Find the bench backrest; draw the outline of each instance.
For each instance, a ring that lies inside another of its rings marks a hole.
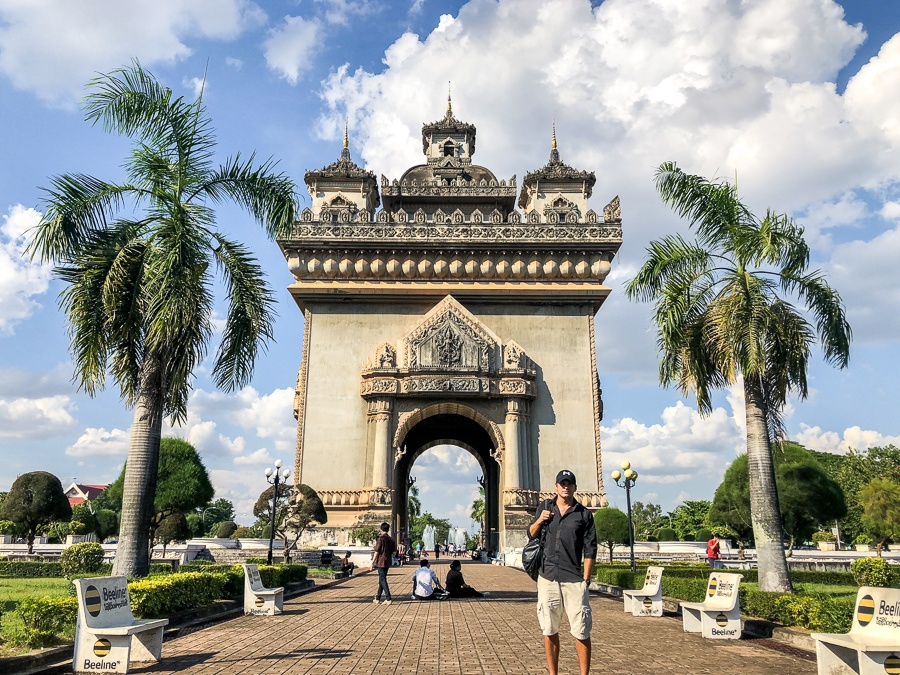
[[[900,642],[900,590],[892,588],[869,587],[865,586],[859,588],[853,620],[850,631],[851,635],[864,635],[868,637],[881,637],[890,638]]]
[[[78,619],[81,624],[89,628],[108,628],[118,626],[131,625],[135,620],[130,608],[130,599],[126,577],[122,576],[77,579],[72,582],[76,585],[78,602]]]
[[[245,576],[249,584],[252,591],[263,591],[267,588],[262,584],[261,577],[256,564],[244,564]]]
[[[650,595],[654,595],[659,591],[661,583],[661,579],[664,569],[662,566],[652,566],[647,568],[643,588],[641,589],[641,593]]]
[[[711,573],[703,604],[710,609],[729,610],[733,609],[738,600],[740,582],[744,576],[739,574],[725,573]]]

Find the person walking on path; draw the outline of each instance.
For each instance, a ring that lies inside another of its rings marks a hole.
[[[716,568],[720,555],[720,535],[713,535],[713,538],[708,541],[707,546],[707,558],[710,568]]]
[[[376,596],[373,601],[374,605],[380,603],[387,605],[391,604],[392,600],[387,578],[388,571],[392,564],[393,555],[397,549],[395,541],[389,534],[390,527],[387,522],[380,524],[381,534],[376,542],[374,549],[372,566],[377,569],[379,580],[379,584]],[[382,603],[382,593],[386,597]]]
[[[558,675],[558,666],[560,643],[558,634],[562,612],[566,612],[572,634],[576,641],[576,652],[582,675],[590,673],[592,618],[588,588],[597,552],[596,532],[593,519],[589,511],[574,498],[577,487],[575,474],[568,470],[562,470],[557,475],[555,484],[557,497],[543,501],[527,531],[530,538],[540,537],[543,526],[547,528],[541,569],[537,582],[538,599],[537,612],[544,639],[549,675]]]

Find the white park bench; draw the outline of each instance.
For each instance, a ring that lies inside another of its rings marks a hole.
[[[158,662],[160,658],[164,628],[168,623],[168,619],[145,620],[136,619],[132,614],[126,576],[78,579],[74,581],[77,590],[78,606],[73,666],[75,673],[108,672],[127,673],[130,665]]]
[[[739,639],[741,635],[739,588],[742,575],[726,573],[712,573],[709,579],[706,595],[702,603],[680,602],[682,612],[684,632],[700,632],[703,637],[713,639]]]
[[[811,637],[816,641],[816,651],[819,674],[838,675],[853,673],[864,675],[891,673],[900,673],[900,589],[868,587],[859,587],[853,620],[849,633],[839,634],[813,633]]]
[[[661,580],[664,568],[652,566],[647,568],[647,570],[642,589],[636,590],[623,590],[624,611],[635,616],[662,616],[663,610]]]
[[[284,587],[268,588],[264,587],[256,564],[244,564],[244,613],[255,615],[274,615],[283,612]]]

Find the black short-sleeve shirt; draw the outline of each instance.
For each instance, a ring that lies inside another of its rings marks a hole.
[[[540,576],[550,581],[569,582],[583,581],[581,566],[583,559],[596,559],[597,543],[594,521],[590,511],[577,501],[561,516],[555,499],[546,500],[539,505],[531,524],[535,523],[544,509],[553,511],[553,516],[548,525],[544,525],[547,531],[543,549],[543,559]]]

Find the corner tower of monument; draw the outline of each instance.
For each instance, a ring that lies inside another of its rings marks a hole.
[[[587,206],[597,178],[561,162],[554,128],[549,163],[525,175],[517,203],[517,178],[499,179],[487,168],[474,164],[476,127],[455,118],[449,97],[444,117],[421,128],[426,163],[408,169],[399,179],[376,178],[351,160],[346,136],[339,161],[304,176],[313,201],[289,235],[279,240],[295,282],[288,288],[306,319],[294,407],[298,425],[295,480],[311,485],[324,500],[334,537],[346,544],[350,528],[387,519],[404,539],[408,532],[407,501],[413,463],[426,449],[451,444],[470,452],[480,464],[485,492],[487,546],[521,545],[529,515],[541,498],[552,493],[556,472],[563,467],[576,472],[580,498],[591,509],[605,505],[599,427],[603,409],[597,371],[594,333],[595,315],[611,290],[603,284],[623,236],[617,197],[598,214]],[[470,494],[461,490],[459,500],[468,501]]]

